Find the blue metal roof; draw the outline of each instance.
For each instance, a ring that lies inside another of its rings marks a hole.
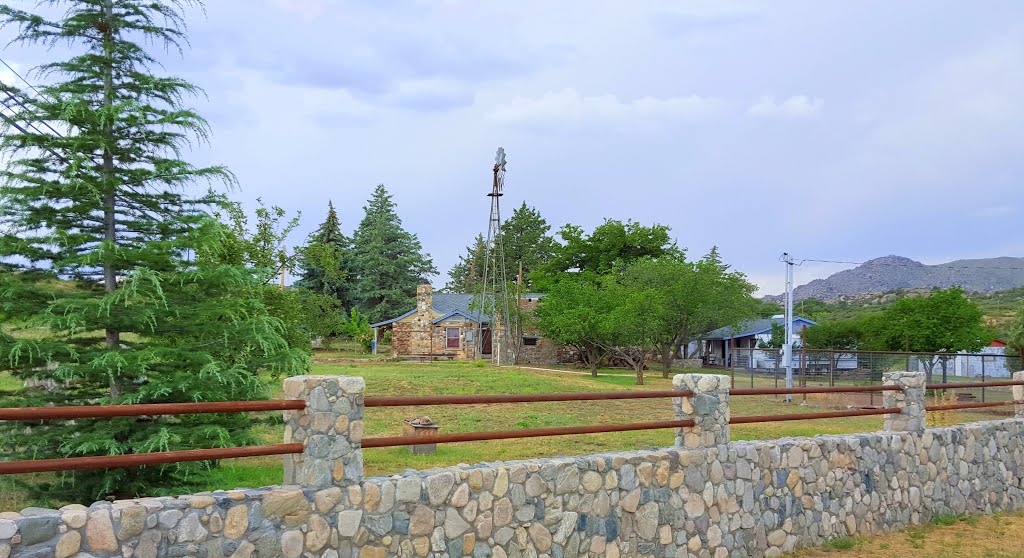
[[[370,325],[371,328],[374,328],[393,323],[411,315],[417,311],[413,309],[401,315],[391,319],[376,323]]]
[[[733,328],[728,326],[716,329],[700,337],[706,340],[717,340],[751,336],[766,333],[770,333],[773,324],[785,325],[785,318],[768,318],[764,319],[751,320],[743,323],[737,328]],[[816,325],[816,322],[805,318],[794,316],[793,323],[802,322],[808,325]]]
[[[467,293],[433,293],[432,298],[432,310],[443,317],[434,320],[435,323],[456,314],[461,315],[470,321],[487,323],[491,320],[488,315],[471,308],[475,295]],[[396,322],[415,313],[415,308],[397,317],[371,325],[371,327],[378,327]],[[537,299],[543,297],[543,293],[525,293],[520,296],[524,299],[528,298]]]

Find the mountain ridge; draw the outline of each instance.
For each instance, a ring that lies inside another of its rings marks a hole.
[[[903,256],[889,255],[867,261],[851,269],[840,271],[822,279],[815,279],[794,289],[794,301],[811,298],[829,301],[849,299],[901,289],[944,288],[959,286],[970,292],[988,293],[1024,286],[1024,257],[1003,257],[972,259],[962,259],[940,264],[928,265]],[[764,296],[765,301],[784,302],[784,294]]]

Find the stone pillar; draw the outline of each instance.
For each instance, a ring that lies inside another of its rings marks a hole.
[[[903,409],[900,414],[884,414],[884,431],[895,431],[923,432],[926,427],[925,397],[926,375],[922,372],[916,372],[896,371],[883,373],[883,384],[889,386],[893,385],[900,386],[900,390],[883,391],[883,407]]]
[[[673,377],[673,389],[691,391],[692,395],[688,397],[673,398],[673,403],[676,416],[678,420],[694,419],[695,427],[685,427],[677,430],[676,447],[694,448],[715,446],[728,443],[730,439],[729,416],[729,399],[730,377],[725,375],[703,374],[678,374]]]
[[[298,399],[307,402],[304,410],[284,412],[285,426],[284,443],[305,443],[304,453],[284,456],[284,485],[300,485],[305,488],[321,488],[357,484],[361,482],[363,473],[363,459],[360,444],[363,432],[363,419],[365,381],[360,377],[334,376],[298,376],[284,379],[284,392],[287,399]]]
[[[1012,387],[1012,396],[1015,401],[1019,401],[1024,400],[1024,385],[1016,385]],[[1024,403],[1015,405],[1016,418],[1024,418]],[[1024,381],[1024,371],[1018,371],[1013,374],[1013,381]]]

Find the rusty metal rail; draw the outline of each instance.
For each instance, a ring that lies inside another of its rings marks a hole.
[[[875,385],[871,386],[824,387],[804,387],[782,388],[738,388],[730,390],[730,395],[773,395],[796,394],[816,394],[839,393],[871,392],[894,391],[902,389],[898,386],[894,385]]]
[[[302,453],[305,447],[302,443],[254,446],[133,454],[120,455],[0,462],[0,474],[32,473],[39,472],[55,472],[71,470],[102,469],[196,461],[214,460],[234,458],[292,454]]]
[[[250,412],[292,410],[301,410],[305,408],[305,402],[301,400],[270,400],[266,401],[245,401],[223,402],[109,405],[46,407],[0,408],[0,420],[15,420],[19,421],[32,420],[100,418],[139,416]]]
[[[889,414],[900,414],[902,411],[898,408],[877,408],[873,409],[858,409],[843,411],[808,413],[797,413],[787,414],[734,417],[730,419],[730,424],[743,424],[767,422],[775,422],[820,419],[862,416]]]
[[[1015,386],[1024,385],[1024,381],[1003,380],[997,381],[975,382],[927,384],[925,388],[929,390],[942,389],[958,389],[981,388],[1008,386]]]
[[[964,403],[959,404],[939,405],[925,406],[926,411],[936,411],[955,410],[994,407],[1012,405],[1020,405],[1024,404],[1024,400],[1010,400],[1012,401],[990,402]]]
[[[681,420],[658,421],[639,423],[560,427],[480,432],[441,434],[418,436],[404,436],[364,438],[361,444],[363,448],[373,448],[438,443],[479,441],[569,435],[675,428],[694,426],[694,420]]]
[[[690,397],[694,394],[689,390],[653,390],[636,392],[572,392],[541,394],[475,395],[399,396],[372,396],[364,398],[364,407],[426,406],[431,405],[459,405],[505,403],[558,402],[602,400]]]

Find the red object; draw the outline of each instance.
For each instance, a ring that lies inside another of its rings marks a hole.
[[[361,443],[362,448],[390,447],[418,444],[432,444],[450,442],[463,442],[551,436],[643,430],[688,427],[694,426],[694,420],[674,420],[639,423],[580,426],[481,432],[460,433],[414,436],[404,436],[369,438],[364,438]]]
[[[859,409],[844,411],[809,413],[803,413],[734,417],[730,419],[730,424],[739,424],[788,421],[863,416],[885,414],[900,414],[902,411],[898,408],[875,408],[873,409]]]
[[[214,460],[231,458],[278,455],[302,453],[305,445],[298,443],[272,445],[164,452],[107,456],[98,456],[20,461],[0,462],[0,474],[7,474],[113,468],[195,461]]]
[[[1001,340],[996,339],[991,342],[989,346],[992,347],[1007,347],[1007,343]]]
[[[36,420],[59,419],[101,418],[136,416],[194,414],[211,413],[228,413],[289,410],[301,410],[305,408],[305,402],[301,400],[270,400],[268,401],[248,401],[226,402],[149,404],[119,405],[105,405],[46,407],[0,408],[0,420]]]
[[[414,406],[427,405],[453,405],[503,403],[548,402],[624,399],[668,398],[693,396],[692,392],[685,390],[661,390],[657,391],[625,392],[573,392],[542,394],[478,395],[401,396],[372,396],[364,398],[364,407],[374,407]]]
[[[960,389],[975,388],[994,387],[1009,386],[1024,385],[1024,381],[1002,380],[998,381],[978,382],[927,384],[925,388],[929,390],[942,389]]]
[[[894,391],[902,389],[898,386],[894,385],[876,385],[874,386],[821,387],[766,388],[738,388],[730,390],[730,395],[765,395],[800,394],[843,393]]]
[[[953,410],[979,408],[1002,406],[1009,405],[1024,404],[1024,400],[1011,400],[1013,401],[990,402],[970,403],[943,405],[926,406],[926,411],[934,411]]]

